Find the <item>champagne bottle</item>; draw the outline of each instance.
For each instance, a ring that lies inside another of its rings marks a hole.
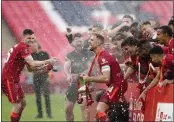
[[[58,62],[57,64],[56,62],[53,66],[53,69],[51,69],[55,72],[57,72],[59,68]]]
[[[84,80],[82,79],[84,78],[80,78],[80,86],[84,86],[85,84]]]

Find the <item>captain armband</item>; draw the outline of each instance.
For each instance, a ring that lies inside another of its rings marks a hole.
[[[104,65],[106,66],[102,66],[101,70],[102,72],[106,71],[110,71],[110,66],[108,65]]]

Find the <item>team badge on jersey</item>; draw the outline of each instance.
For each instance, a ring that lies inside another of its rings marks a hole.
[[[28,49],[25,49],[25,53],[28,53]]]
[[[102,64],[108,63],[109,62],[105,60],[107,59],[104,59],[103,57],[101,65]]]

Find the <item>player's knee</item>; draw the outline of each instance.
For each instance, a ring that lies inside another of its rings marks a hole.
[[[20,102],[16,104],[16,108],[21,109],[25,108],[26,106],[26,100],[21,100]]]

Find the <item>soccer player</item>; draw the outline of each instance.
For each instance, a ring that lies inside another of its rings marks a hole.
[[[157,38],[157,33],[155,29],[153,27],[149,21],[147,21],[143,22],[140,26],[140,31],[142,34],[142,38],[147,40],[152,41]]]
[[[115,57],[112,56],[106,51],[102,48],[104,42],[104,38],[101,34],[93,33],[89,41],[89,49],[95,53],[96,55],[93,61],[94,62],[98,62],[100,69],[101,75],[96,76],[92,76],[82,75],[81,77],[83,78],[84,82],[88,83],[92,82],[99,83],[105,83],[108,87],[108,88],[104,94],[102,96],[97,106],[97,112],[96,119],[102,122],[109,120],[107,114],[106,115],[107,110],[109,110],[111,101],[113,103],[117,103],[126,90],[127,89],[126,82],[125,83],[123,79],[123,75],[121,72],[119,65],[116,60]]]
[[[107,112],[107,114],[109,118],[110,122],[118,122],[116,121],[123,122],[121,121],[126,122],[127,122],[129,117],[128,107],[128,103],[124,101],[120,101],[122,102],[118,102],[113,104],[111,102],[111,106],[110,108]],[[100,100],[100,98],[104,93],[105,92],[107,91],[103,89],[101,89],[97,91],[96,94],[96,98],[95,98],[98,103]]]
[[[27,66],[30,71],[37,70],[48,70],[45,68],[51,69],[51,65],[52,65],[57,62],[57,59],[56,58],[52,58],[47,60],[41,61],[34,61],[31,55],[31,51],[30,47],[34,42],[35,38],[34,33],[31,29],[25,29],[23,32],[23,38],[21,42],[10,49],[7,55],[6,62],[3,69],[2,74],[2,80],[1,85],[2,83],[2,89],[5,94],[13,105],[10,116],[11,118],[11,122],[19,122],[22,112],[26,105],[26,103],[24,93],[20,84],[20,77],[19,77],[21,72],[24,68],[25,64]]]
[[[123,53],[125,53],[125,54],[130,56],[131,60],[131,64],[128,69],[125,75],[125,79],[127,79],[134,71],[138,71],[138,63],[142,64],[141,65],[140,70],[140,72],[145,75],[146,74],[147,74],[149,67],[148,68],[148,63],[150,59],[150,57],[148,53],[148,52],[152,47],[153,46],[149,42],[145,40],[139,41],[133,37],[129,37],[123,41],[121,45],[122,49],[123,49]]]
[[[153,87],[159,83],[159,84],[161,87],[165,87],[168,83],[169,84],[173,83],[174,79],[174,64],[173,60],[174,56],[171,54],[166,54],[166,56],[163,52],[163,50],[160,46],[156,46],[154,47],[149,51],[150,55],[151,59],[152,57],[152,62],[156,64],[158,64],[159,68],[158,72],[156,76],[153,80],[148,86],[141,94],[138,99],[139,101],[142,97],[142,99],[145,99],[145,96],[148,91]]]
[[[112,48],[113,52],[112,50],[113,54],[113,56],[115,56],[119,64],[122,64],[124,61],[124,57],[122,53],[121,44],[123,41],[124,39],[125,41],[126,37],[125,35],[121,33],[117,33],[116,35],[112,37],[112,44],[113,44]]]
[[[163,44],[165,45],[163,46],[162,47],[164,52],[165,51],[166,53],[173,54],[174,54],[174,40],[172,36],[172,29],[168,26],[160,26],[162,27],[158,28],[157,33],[157,37],[162,45]],[[166,49],[168,49],[166,52],[165,50],[166,48],[164,47],[169,47]]]
[[[119,30],[125,26],[129,26],[130,27],[134,20],[133,17],[132,17],[129,15],[124,15],[121,21],[121,24],[117,26],[115,25],[114,24],[111,30],[109,30],[108,35],[108,36],[112,37],[113,36],[117,33],[119,32]],[[115,28],[115,26],[116,26],[116,27]]]

